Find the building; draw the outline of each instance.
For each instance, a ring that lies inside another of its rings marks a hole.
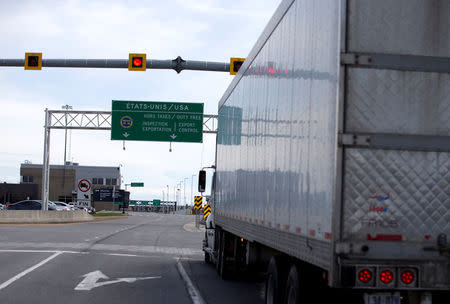
[[[91,202],[96,209],[95,202],[91,201],[92,194],[94,189],[107,188],[111,188],[120,189],[121,185],[121,180],[120,167],[85,166],[81,166],[77,163],[73,163],[67,162],[66,165],[51,165],[49,177],[49,201],[76,202],[80,205],[91,206]],[[43,165],[37,164],[30,164],[26,163],[21,165],[20,170],[20,180],[21,184],[37,184],[38,190],[37,198],[42,199],[42,175]],[[98,209],[107,209],[109,210],[116,209],[113,202],[102,202]]]
[[[38,185],[34,184],[11,184],[7,182],[0,184],[0,204],[12,203],[28,199],[38,199]]]

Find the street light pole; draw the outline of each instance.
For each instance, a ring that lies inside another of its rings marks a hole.
[[[186,205],[186,190],[185,187],[186,189],[186,184],[185,183],[188,178],[184,178],[183,180],[184,186],[184,205]]]
[[[196,177],[196,174],[193,174],[191,177],[191,192],[190,203],[192,202],[193,198],[193,179],[195,175]]]

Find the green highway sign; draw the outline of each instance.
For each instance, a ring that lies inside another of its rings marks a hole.
[[[161,200],[157,199],[155,199],[151,202],[153,202],[153,206],[160,206],[161,204]]]
[[[133,182],[129,185],[132,187],[144,187],[144,183],[142,182],[134,182],[133,184]]]
[[[132,206],[138,206],[145,205],[149,205],[149,201],[144,201],[134,200],[130,200],[130,201],[129,205]]]
[[[204,103],[198,103],[155,102],[133,101],[126,101],[112,100],[112,107],[111,130],[111,140],[130,140],[153,141],[180,142],[202,142],[203,128],[203,115]]]

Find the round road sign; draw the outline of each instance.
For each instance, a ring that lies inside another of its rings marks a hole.
[[[83,192],[86,192],[90,190],[91,188],[91,182],[89,180],[85,179],[81,179],[78,184],[78,189]]]
[[[123,128],[130,128],[132,126],[133,122],[132,118],[128,116],[125,116],[121,118],[120,123]]]

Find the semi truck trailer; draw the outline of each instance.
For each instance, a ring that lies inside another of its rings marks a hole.
[[[203,247],[206,261],[215,264],[220,277],[230,278],[248,269],[265,273],[265,303],[337,303],[338,298],[344,303],[450,303],[450,0],[285,0],[280,5],[219,102],[216,158],[211,194],[212,213],[207,220]]]

